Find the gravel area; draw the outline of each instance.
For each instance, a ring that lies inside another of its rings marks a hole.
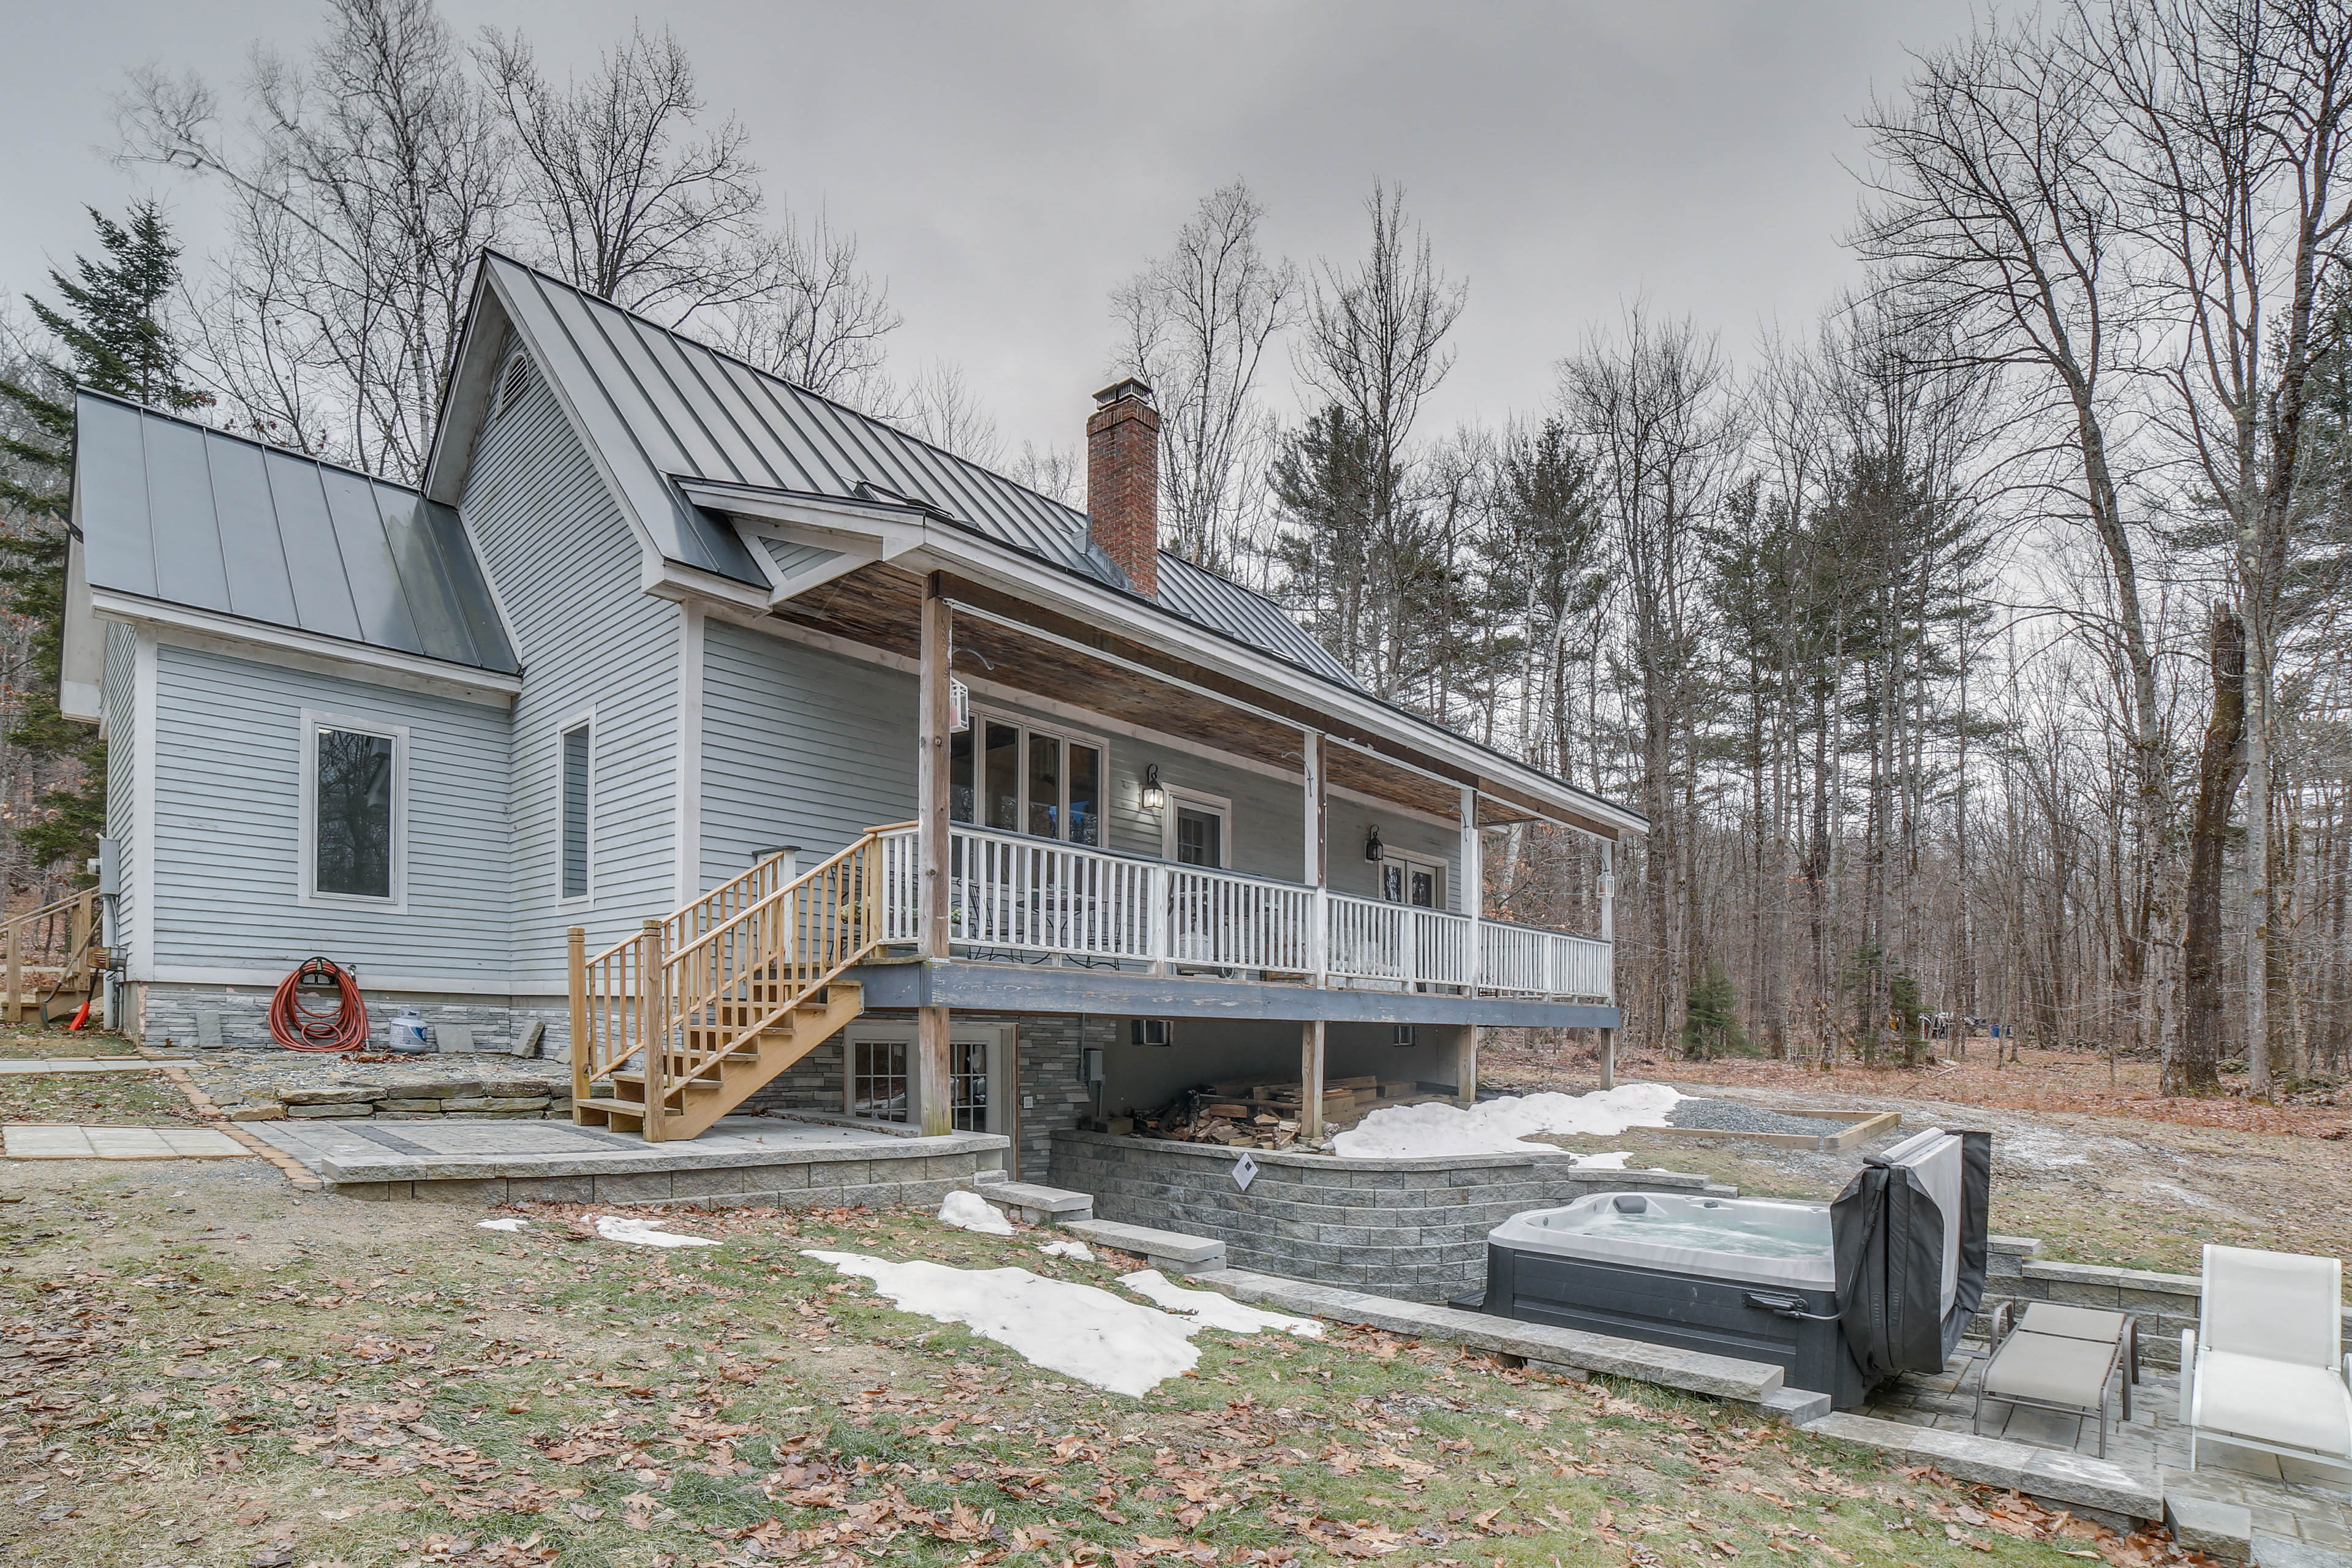
[[[380,1063],[346,1061],[335,1056],[279,1051],[233,1051],[183,1058],[201,1087],[223,1106],[268,1101],[281,1089],[322,1089],[430,1082],[533,1080],[568,1089],[572,1079],[569,1065],[558,1060],[519,1058],[502,1054],[428,1055]]]
[[[1667,1112],[1667,1121],[1675,1127],[1741,1132],[1800,1134],[1809,1136],[1835,1135],[1847,1130],[1846,1122],[1788,1115],[1732,1100],[1717,1099],[1685,1099],[1675,1103]]]

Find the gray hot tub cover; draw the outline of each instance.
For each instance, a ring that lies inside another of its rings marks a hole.
[[[1990,1132],[1934,1131],[1870,1157],[1831,1207],[1840,1319],[1847,1348],[1869,1385],[1907,1371],[1938,1373],[1982,1298],[1986,1267],[1991,1138]]]

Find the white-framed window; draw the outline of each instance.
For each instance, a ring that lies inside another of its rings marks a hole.
[[[1379,897],[1386,901],[1437,910],[1446,909],[1444,861],[1417,854],[1388,849],[1379,868]]]
[[[1100,738],[1042,726],[975,707],[966,728],[950,735],[950,819],[992,829],[1100,847],[1104,841],[1103,817],[1107,801],[1108,749]]]
[[[1162,858],[1181,864],[1224,869],[1232,865],[1232,805],[1230,798],[1170,786],[1162,823]]]
[[[354,905],[400,912],[405,910],[409,727],[363,717],[304,710],[301,714],[299,902],[308,905]]]
[[[581,714],[565,722],[559,731],[557,744],[557,896],[560,903],[584,903],[590,899],[593,886],[594,772],[593,714]]]

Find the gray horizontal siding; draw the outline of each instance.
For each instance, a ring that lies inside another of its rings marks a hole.
[[[511,961],[519,980],[560,989],[563,984],[565,931],[573,923],[587,927],[593,950],[675,907],[676,699],[683,612],[676,603],[646,595],[638,584],[642,550],[542,376],[534,373],[529,386],[479,437],[461,511],[510,618],[527,676],[514,711],[510,826],[514,885]],[[591,900],[584,907],[559,900],[560,731],[592,704],[596,713],[592,739]]]
[[[836,851],[871,827],[910,819],[915,813],[916,683],[911,676],[813,649],[715,618],[705,626],[700,866],[701,886],[712,887],[743,871],[755,849],[797,843],[803,868]]]
[[[371,973],[425,977],[459,988],[506,975],[509,871],[503,846],[508,752],[505,714],[496,709],[165,644],[157,648],[154,962],[160,965],[288,968],[317,952]],[[304,757],[300,716],[304,708],[409,728],[405,911],[299,903],[299,801]]]

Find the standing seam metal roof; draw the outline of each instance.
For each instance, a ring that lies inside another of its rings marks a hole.
[[[697,479],[856,500],[871,489],[922,506],[979,534],[1112,587],[1133,591],[1128,577],[1089,537],[1087,515],[876,419],[840,405],[492,252],[483,261],[513,320],[615,468],[616,479],[666,558],[761,587],[768,582],[730,525],[687,502],[673,479]],[[1333,681],[1361,690],[1355,677],[1272,600],[1163,552],[1157,604],[1168,611]]]
[[[74,486],[85,569],[92,587],[511,675],[520,669],[455,510],[366,475],[86,390],[77,394]]]

